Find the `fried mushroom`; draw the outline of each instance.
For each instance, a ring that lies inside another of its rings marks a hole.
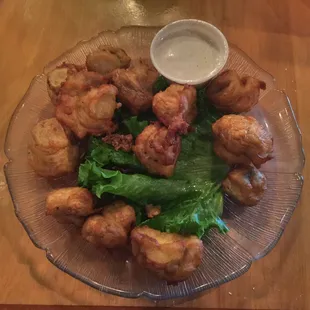
[[[136,220],[135,213],[134,209],[129,205],[122,201],[117,201],[109,205],[104,207],[102,214],[89,217],[84,224],[82,230],[82,234],[83,238],[92,243],[96,245],[101,246],[108,248],[113,248],[120,247],[126,245],[130,231],[134,224]]]
[[[158,123],[156,123],[148,126],[137,136],[133,150],[135,154],[139,160],[146,168],[150,173],[160,175],[166,177],[172,176],[175,168],[176,162],[180,152],[181,148],[181,138],[175,134],[172,138],[168,133],[168,129]]]
[[[136,227],[131,233],[132,252],[138,263],[156,274],[170,283],[176,283],[187,279],[199,266],[202,260],[203,248],[202,241],[195,236],[184,237],[178,234],[161,232],[150,228],[146,226]]]
[[[264,193],[267,188],[267,183],[266,178],[262,172],[252,166],[239,166],[230,171],[226,179],[222,182],[223,190],[232,198],[243,205],[252,206],[256,205],[262,198]]]
[[[94,202],[92,194],[88,190],[84,188],[76,187],[70,187],[68,188],[63,188],[55,190],[49,193],[46,200],[46,215],[51,215],[55,217],[59,222],[64,223],[73,223],[79,226],[84,222],[86,216],[91,215],[94,211]]]
[[[209,85],[206,89],[206,94],[216,108],[220,111],[226,113],[238,113],[247,112],[251,110],[258,102],[260,90],[266,90],[266,83],[255,78],[248,76],[240,77],[235,70],[226,70],[214,79],[213,79]]]
[[[48,92],[53,104],[57,104],[57,98],[60,90],[63,85],[66,81],[69,76],[75,74],[81,70],[83,69],[81,67],[70,64],[63,63],[62,65],[53,70],[47,74],[47,78]]]
[[[67,96],[73,97],[81,95],[85,92],[89,90],[93,87],[98,87],[103,84],[107,82],[107,78],[96,72],[88,72],[85,68],[81,66],[77,66],[73,64],[68,64],[64,63],[52,71],[47,75],[48,92],[52,100],[52,103],[56,105],[60,103],[64,100],[67,100]]]
[[[151,108],[153,95],[152,92],[152,88],[153,84],[157,78],[158,74],[154,67],[144,60],[140,60],[133,63],[128,69],[117,69],[113,71],[112,78],[113,84],[119,89],[118,97],[121,103],[125,105],[131,112],[132,114],[136,115],[147,110]]]
[[[181,134],[186,134],[191,123],[195,118],[197,114],[196,99],[197,96],[195,87],[188,85],[183,85],[171,84],[165,91],[157,93],[153,98],[152,107],[154,113],[161,122],[173,132],[177,132]]]
[[[56,106],[56,118],[62,123],[71,129],[79,139],[84,138],[87,134],[98,135],[111,133],[116,130],[117,126],[113,121],[114,112],[117,108],[116,97],[117,93],[117,89],[114,85],[102,85],[97,88],[93,88],[80,97],[73,97],[69,95],[64,98],[61,103]]]
[[[50,119],[42,120],[35,125],[31,132],[31,136],[28,145],[28,162],[38,175],[45,177],[57,177],[74,171],[79,162],[79,150],[77,145],[73,143],[72,135],[70,130],[64,127],[58,122],[56,118],[52,118]]]
[[[73,75],[69,75],[67,79],[63,85],[60,90],[60,95],[59,99],[61,103],[61,95],[66,95],[75,96],[82,95],[86,92],[93,88],[96,88],[108,82],[108,81],[105,77],[100,74],[95,72],[91,72],[84,70],[82,70]]]
[[[98,50],[91,53],[87,56],[86,61],[86,65],[89,71],[94,71],[106,76],[114,70],[120,68],[127,68],[129,65],[131,60],[130,58],[123,49],[118,48],[110,46],[100,46]]]
[[[272,137],[257,121],[254,117],[237,115],[225,115],[215,122],[212,126],[213,135],[215,140],[214,145],[214,150],[217,155],[229,164],[242,164],[249,165],[252,163],[258,168],[263,164],[272,158],[273,146],[273,141]]]

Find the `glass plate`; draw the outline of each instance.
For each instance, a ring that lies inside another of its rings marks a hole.
[[[24,227],[32,241],[39,248],[45,250],[48,260],[60,269],[74,277],[99,290],[124,297],[146,297],[156,300],[184,297],[219,285],[239,277],[249,269],[253,261],[263,257],[275,246],[283,232],[296,206],[301,193],[303,183],[302,172],[305,160],[302,145],[300,132],[288,98],[284,93],[276,89],[274,78],[263,70],[238,48],[231,44],[229,59],[226,68],[233,68],[243,75],[251,75],[266,82],[268,88],[261,93],[259,103],[249,114],[255,116],[274,137],[274,159],[261,167],[268,179],[268,190],[259,205],[249,208],[241,208],[225,197],[225,207],[224,218],[230,229],[228,235],[222,235],[213,229],[204,239],[204,254],[201,266],[188,280],[177,285],[168,285],[137,265],[133,260],[129,250],[117,251],[99,250],[82,239],[78,230],[73,226],[59,224],[54,218],[45,216],[45,199],[48,192],[55,188],[76,184],[76,174],[50,181],[36,175],[27,162],[27,141],[32,127],[39,121],[53,116],[53,107],[48,96],[46,74],[57,66],[64,62],[83,64],[88,53],[97,49],[100,45],[105,44],[123,48],[132,58],[149,57],[149,47],[152,39],[159,28],[134,26],[122,28],[116,32],[106,31],[87,41],[81,42],[46,66],[43,74],[36,76],[15,111],[10,122],[5,143],[5,151],[8,161],[4,168],[5,174],[17,217]]]

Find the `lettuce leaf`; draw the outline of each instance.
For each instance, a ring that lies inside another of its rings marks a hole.
[[[159,76],[155,82],[154,81],[153,88],[153,93],[155,94],[161,91],[163,91],[169,86],[169,82],[162,76]]]
[[[186,136],[182,138],[182,145],[181,152],[178,159],[174,173],[172,179],[180,179],[193,180],[202,179],[217,183],[222,181],[228,171],[228,166],[220,159],[214,154],[213,150],[213,146],[212,142],[204,137],[200,136],[196,133],[191,133]]]
[[[215,109],[215,108],[209,101],[206,95],[205,90],[204,88],[197,91],[197,111],[198,109],[197,117],[194,123],[195,130],[196,134],[204,136],[209,139],[212,140],[212,123],[213,123],[223,116],[223,114]]]
[[[125,119],[123,122],[127,128],[128,132],[134,136],[135,137],[136,137],[142,132],[144,128],[148,126],[149,122],[144,120],[145,121],[139,121],[137,116],[132,116],[132,117]]]
[[[87,187],[100,198],[106,193],[112,194],[124,197],[137,204],[143,209],[146,204],[161,205],[162,214],[152,219],[144,221],[139,225],[147,225],[151,227],[162,231],[179,233],[187,235],[194,234],[200,237],[211,227],[217,227],[221,232],[225,232],[227,228],[220,218],[223,206],[222,194],[218,186],[214,186],[213,182],[204,182],[200,179],[199,182],[192,182],[185,180],[172,180],[152,177],[140,174],[134,174],[132,175],[124,174],[119,171],[114,171],[101,168],[94,162],[87,161],[79,167],[79,182],[81,186]]]
[[[188,199],[176,204],[167,205],[165,210],[159,215],[151,219],[149,219],[141,223],[141,225],[146,225],[152,228],[165,232],[178,233],[186,235],[196,234],[200,239],[210,228],[215,227],[221,232],[224,233],[228,231],[227,227],[220,217],[222,215],[223,207],[223,196],[220,190],[215,188],[206,189],[202,194],[196,198]]]
[[[91,137],[88,150],[87,157],[86,157],[88,161],[93,161],[99,165],[99,167],[112,166],[122,167],[126,167],[131,168],[138,171],[145,171],[145,169],[140,163],[136,157],[132,152],[128,153],[121,150],[116,151],[112,146],[108,144],[103,142],[100,138],[95,137]]]
[[[100,198],[104,193],[108,193],[125,197],[141,205],[145,205],[149,203],[158,204],[169,202],[178,199],[182,199],[183,196],[188,196],[196,195],[197,191],[199,191],[199,187],[185,180],[171,180],[160,178],[155,178],[141,174],[125,174],[118,171],[104,169],[97,165],[97,162],[86,160],[86,162],[80,165],[79,172],[79,184],[84,187],[88,188]]]

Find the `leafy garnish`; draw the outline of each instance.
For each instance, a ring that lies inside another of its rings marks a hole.
[[[168,201],[172,201],[185,195],[191,195],[197,191],[197,187],[186,180],[169,180],[161,178],[155,178],[141,174],[125,174],[118,171],[110,170],[101,168],[96,162],[87,160],[86,162],[80,165],[79,172],[79,184],[84,187],[88,188],[100,198],[105,193],[109,193],[125,197],[139,204],[160,203],[164,203]]]
[[[147,204],[161,205],[162,214],[150,220],[145,221],[141,223],[162,231],[172,232],[176,232],[184,234],[196,234],[199,238],[203,235],[205,231],[212,227],[217,227],[220,231],[224,232],[226,227],[219,217],[222,212],[222,194],[218,186],[216,188],[213,183],[200,180],[197,182],[191,182],[184,180],[170,180],[152,177],[140,174],[134,174],[132,175],[124,174],[119,171],[114,171],[100,168],[95,162],[86,161],[85,163],[80,165],[79,174],[79,185],[87,187],[100,198],[106,193],[122,196],[132,201],[143,208]]]
[[[127,128],[129,133],[136,137],[142,132],[144,128],[148,126],[149,122],[144,120],[145,121],[139,121],[137,116],[132,116],[132,117],[125,119],[123,122]]]
[[[201,179],[216,183],[221,182],[227,173],[228,171],[228,166],[220,159],[214,154],[212,142],[203,137],[200,136],[196,133],[191,133],[182,139],[182,145],[181,152],[178,159],[174,173],[172,179],[179,179],[194,180]]]
[[[134,169],[138,171],[144,171],[145,169],[140,163],[136,157],[131,151],[130,153],[120,150],[116,151],[111,145],[105,143],[99,138],[91,137],[87,158],[88,161],[93,161],[98,164],[99,167],[112,166],[110,165],[121,167],[128,167]]]
[[[224,233],[228,230],[224,222],[220,218],[223,208],[223,197],[220,190],[210,186],[205,188],[201,195],[196,198],[185,200],[178,203],[171,203],[167,211],[163,211],[160,215],[141,223],[141,225],[146,225],[152,228],[162,231],[174,233],[178,233],[186,235],[196,234],[200,239],[206,231],[213,227],[218,228],[220,232]]]
[[[224,115],[215,109],[210,103],[207,97],[205,92],[205,88],[203,88],[197,91],[197,106],[198,114],[196,119],[194,123],[195,129],[197,134],[205,136],[209,139],[212,139],[212,124]]]
[[[161,91],[164,91],[169,85],[169,81],[168,83],[167,79],[162,76],[159,76],[153,85],[153,93],[155,94]]]

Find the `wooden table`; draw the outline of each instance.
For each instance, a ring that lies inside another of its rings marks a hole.
[[[305,151],[310,154],[310,96],[308,91],[310,83],[310,0],[247,0],[176,1],[162,0],[152,1],[131,0],[125,1],[75,0],[0,0],[0,107],[0,142],[2,146],[10,117],[34,75],[41,72],[44,65],[80,40],[86,39],[105,29],[116,29],[125,25],[158,25],[184,18],[196,18],[208,21],[219,27],[231,42],[235,43],[265,69],[276,77],[280,89],[284,89],[291,99],[302,132]],[[206,293],[191,301],[176,301],[177,306],[206,308],[269,309],[310,309],[310,270],[309,266],[310,256],[309,236],[310,232],[309,183],[310,169],[307,165],[304,171],[305,183],[301,202],[278,245],[268,256],[253,264],[249,272],[238,279]],[[124,299],[100,293],[73,279],[58,270],[46,260],[44,253],[34,247],[14,215],[12,203],[1,170],[0,180],[0,304],[89,305],[122,306],[155,306],[151,301]],[[1,147],[0,165],[5,161]],[[159,304],[163,306],[172,305],[171,302]]]

